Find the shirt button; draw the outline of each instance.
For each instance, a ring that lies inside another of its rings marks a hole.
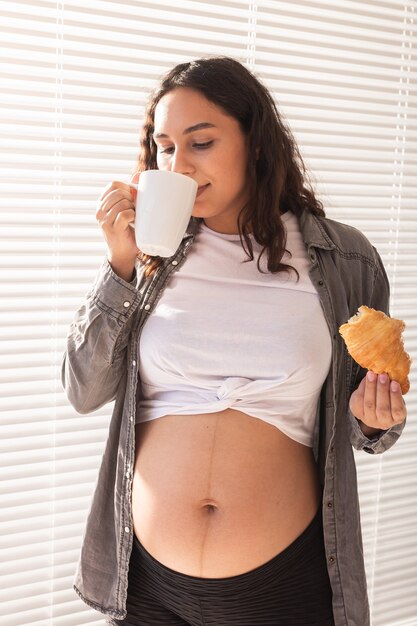
[[[136,365],[136,360],[133,360],[132,362],[132,366],[135,367]]]
[[[132,414],[129,418],[132,423],[134,420],[134,418]]]
[[[318,283],[319,286],[323,286],[323,284],[324,284],[322,280],[319,280]]]
[[[149,310],[151,308],[149,304],[148,304],[146,305],[145,305],[144,309],[147,310]]]
[[[328,562],[331,564],[333,564],[335,561],[336,560],[334,556],[332,554],[330,557],[329,555]]]
[[[124,307],[127,308],[129,307],[131,303],[129,301],[125,301],[123,304]]]
[[[130,474],[131,476],[129,469],[126,473],[126,478],[130,478]]]
[[[129,533],[130,531],[129,527],[126,526],[124,529],[126,533]]]
[[[330,501],[328,503],[327,501],[327,506],[330,510],[333,506],[333,503]]]
[[[172,265],[174,266],[178,265],[178,261],[174,261],[176,260],[172,261]]]

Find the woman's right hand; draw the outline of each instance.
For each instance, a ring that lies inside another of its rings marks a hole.
[[[139,251],[136,245],[134,227],[136,190],[128,184],[122,182],[114,181],[107,186],[97,201],[96,218],[102,230],[107,245],[108,255],[108,260],[114,272],[128,282],[132,279],[137,255]],[[140,174],[135,174],[131,182],[136,182]]]

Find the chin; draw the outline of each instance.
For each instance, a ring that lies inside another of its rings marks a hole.
[[[210,210],[202,206],[203,207],[198,207],[194,206],[193,210],[191,215],[194,217],[203,218],[208,218],[213,216],[210,214]]]

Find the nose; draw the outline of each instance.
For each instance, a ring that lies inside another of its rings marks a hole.
[[[170,169],[171,171],[183,174],[184,175],[191,175],[194,171],[194,167],[192,162],[184,149],[176,148],[171,160]]]

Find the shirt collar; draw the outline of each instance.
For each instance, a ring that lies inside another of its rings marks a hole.
[[[313,247],[320,248],[327,250],[331,250],[335,248],[335,245],[327,233],[322,222],[323,219],[305,210],[298,219],[302,236],[307,248]]]
[[[313,247],[320,248],[327,250],[331,250],[335,248],[335,245],[326,232],[320,218],[310,212],[304,211],[298,219],[302,236],[307,248]],[[187,229],[184,239],[189,239],[190,235],[195,236],[197,233],[203,220],[202,218],[191,217]]]

